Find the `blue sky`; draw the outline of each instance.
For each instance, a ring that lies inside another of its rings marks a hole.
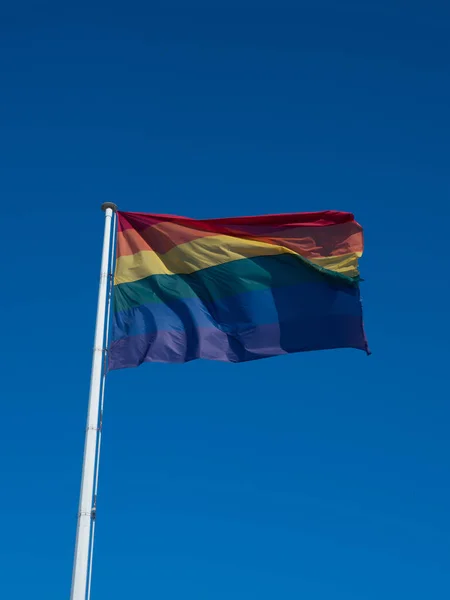
[[[448,393],[448,267],[450,88],[448,75],[450,10],[446,2],[284,2],[104,3],[11,3],[0,10],[0,186],[2,210],[2,410],[0,510],[2,514],[0,598],[60,600],[69,596],[103,224],[100,203],[114,200],[122,210],[173,213],[204,217],[331,209],[352,211],[365,228],[366,252],[361,264],[366,328],[373,356],[348,350],[295,355],[239,365],[199,362],[183,365],[153,365],[110,374],[107,389],[92,600],[135,598],[203,600],[312,600],[447,599],[450,592]]]

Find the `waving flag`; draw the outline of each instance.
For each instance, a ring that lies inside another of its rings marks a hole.
[[[363,325],[359,286],[358,259],[364,250],[362,229],[351,213],[324,211],[326,212],[200,220],[174,216],[118,212],[117,258],[114,285],[113,324],[109,360],[110,370],[137,366],[145,362],[185,362],[199,358],[233,362],[239,362],[303,351],[339,348],[354,348],[368,351]]]

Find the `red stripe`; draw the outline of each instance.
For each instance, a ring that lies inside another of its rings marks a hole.
[[[258,216],[197,220],[181,216],[140,213],[118,212],[118,227],[120,232],[128,229],[143,230],[157,223],[164,222],[170,222],[179,225],[219,234],[231,234],[230,228],[238,227],[242,228],[251,227],[251,233],[260,235],[269,233],[268,228],[289,227],[320,227],[336,225],[354,221],[353,213],[334,211],[317,212],[266,215]],[[263,229],[258,231],[254,228]]]

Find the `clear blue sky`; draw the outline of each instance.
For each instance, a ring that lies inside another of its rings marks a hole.
[[[354,1],[241,2],[182,3],[152,2],[11,3],[0,10],[0,193],[2,209],[2,380],[0,597],[17,600],[69,598],[103,224],[100,202],[115,201],[123,210],[174,213],[203,217],[330,209],[353,211],[366,230],[366,251],[362,264],[366,329],[373,355],[348,350],[295,355],[240,365],[200,362],[183,365],[152,365],[111,374],[108,380],[92,600],[140,598],[202,600],[445,600],[450,595],[449,334],[449,292],[450,9],[447,2]]]

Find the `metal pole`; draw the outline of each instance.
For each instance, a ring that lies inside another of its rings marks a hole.
[[[100,403],[99,426],[97,448],[94,489],[93,494],[93,510],[96,512],[99,477],[99,469],[102,438],[103,420],[104,404],[107,369],[107,356],[104,352],[103,362],[102,385],[101,383]],[[109,340],[109,332],[112,290],[113,286],[112,284],[115,244],[115,226],[117,216],[113,215],[112,225],[113,229],[109,263],[109,285],[107,301],[106,320],[106,328],[104,342],[105,348],[108,348]],[[93,563],[93,554],[95,538],[96,519],[94,515],[92,522],[90,545],[88,573],[87,590],[87,596],[86,600],[90,600],[91,596],[92,571]]]
[[[112,218],[117,209],[116,205],[112,203],[106,203],[101,206],[105,213],[105,223],[101,267],[95,333],[86,431],[80,497],[71,592],[70,600],[85,600],[88,572],[89,549],[92,521],[95,516],[93,512],[93,493],[95,473],[95,464],[99,425],[99,411],[103,358],[106,351],[104,346],[105,329],[106,302],[109,283],[109,262]]]

